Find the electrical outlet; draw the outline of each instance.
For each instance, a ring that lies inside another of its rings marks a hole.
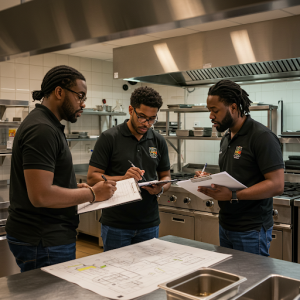
[[[200,127],[200,121],[195,121],[194,123],[194,127]]]
[[[90,144],[86,144],[85,147],[85,152],[87,153],[91,153],[91,145]]]

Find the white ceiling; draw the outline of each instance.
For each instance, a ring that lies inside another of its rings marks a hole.
[[[300,5],[281,10],[276,10],[268,12],[260,13],[234,18],[197,25],[189,27],[154,33],[133,37],[120,39],[109,42],[94,44],[93,45],[64,50],[56,52],[56,53],[82,57],[92,58],[110,61],[113,59],[113,48],[141,43],[184,35],[192,34],[197,32],[213,30],[245,24],[292,16],[300,14]]]

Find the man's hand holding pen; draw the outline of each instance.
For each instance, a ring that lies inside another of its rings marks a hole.
[[[142,177],[145,173],[145,171],[144,170],[140,170],[140,169],[136,167],[132,167],[130,168],[129,168],[124,176],[124,179],[134,178],[137,181],[139,181],[143,179]]]

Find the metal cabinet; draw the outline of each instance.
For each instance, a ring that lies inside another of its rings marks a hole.
[[[161,223],[159,229],[159,235],[160,237],[168,235],[172,235],[193,240],[194,240],[195,236],[195,224],[194,217],[189,215],[189,212],[182,209],[183,210],[168,208],[167,211],[160,211],[160,217]]]
[[[282,261],[283,257],[283,235],[282,231],[277,230],[273,230],[272,233],[272,240],[269,252],[271,258],[281,259]]]
[[[78,228],[78,232],[82,232],[82,233],[96,237],[99,239],[99,246],[103,246],[101,235],[101,229],[100,225],[99,220],[101,216],[101,210],[97,211],[94,211],[80,215],[80,220]]]
[[[219,240],[219,223],[218,214],[215,214],[203,212],[195,212],[195,240],[216,245],[220,245]]]
[[[2,277],[20,273],[20,269],[17,264],[14,257],[9,248],[8,241],[7,243],[6,235],[0,235],[0,266],[1,264],[0,273],[0,277]]]

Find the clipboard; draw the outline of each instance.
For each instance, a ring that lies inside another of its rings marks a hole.
[[[188,180],[177,182],[177,185],[180,186],[185,189],[189,192],[196,195],[197,196],[202,199],[205,200],[211,199],[212,198],[202,193],[197,191],[199,186],[210,188],[211,188],[211,184],[214,184],[227,187],[228,188],[233,191],[233,190],[236,191],[247,188],[244,184],[241,183],[225,171],[219,173],[200,177],[194,178]]]
[[[78,205],[77,210],[77,214],[87,213],[91,211],[98,210],[114,206],[126,204],[130,202],[137,201],[142,199],[141,191],[136,181],[132,178],[123,180],[116,182],[117,189],[113,196],[110,199],[99,202],[92,203],[88,202]]]
[[[149,186],[161,184],[172,182],[177,182],[178,180],[179,179],[174,179],[172,180],[164,180],[160,181],[156,180],[145,182],[138,183],[139,188],[140,187],[145,186]]]

